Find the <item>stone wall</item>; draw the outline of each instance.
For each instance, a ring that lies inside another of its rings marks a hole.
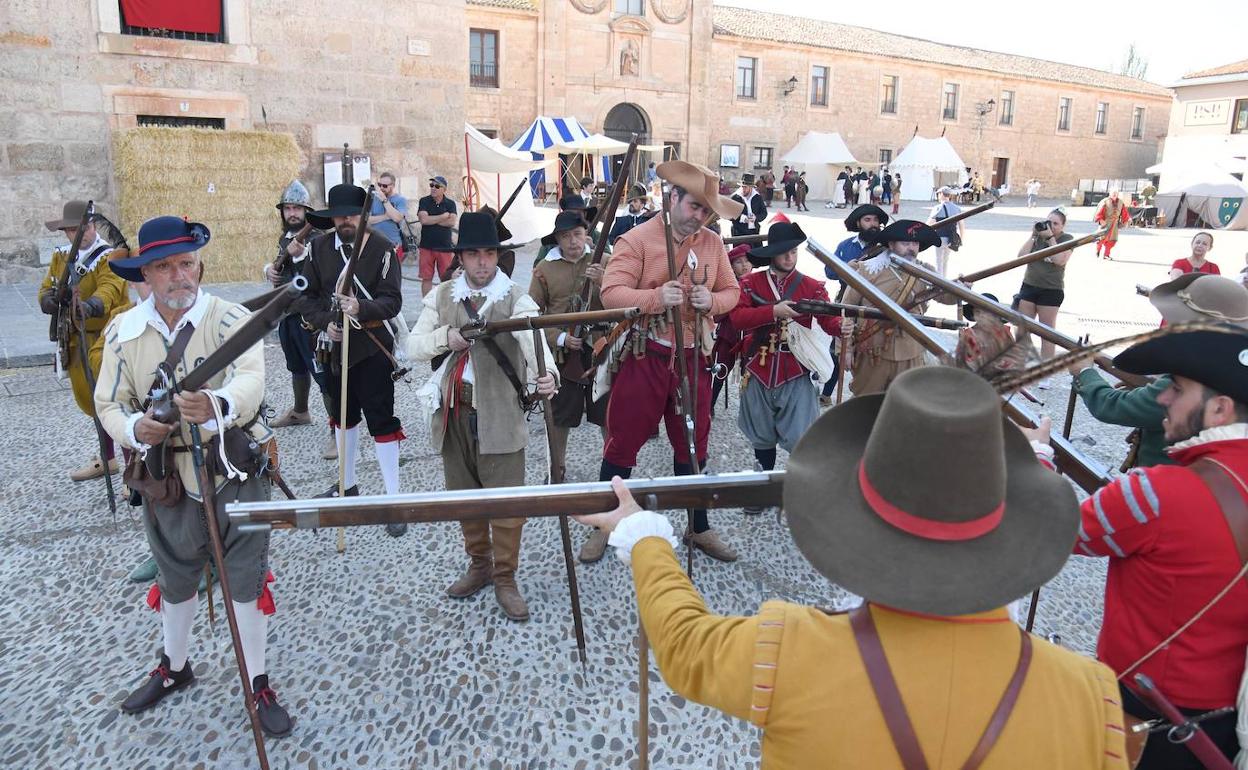
[[[304,178],[318,203],[323,200],[322,154],[348,143],[372,155],[374,173],[391,168],[400,178],[400,191],[415,197],[424,193],[424,179],[431,173],[444,173],[457,189],[462,166],[462,124],[467,83],[464,0],[423,0],[383,6],[361,0],[313,0],[295,5],[274,0],[225,0],[226,43],[208,43],[121,35],[117,0],[62,3],[49,0],[14,0],[6,5],[6,30],[0,42],[0,261],[39,264],[61,236],[45,232],[43,222],[58,216],[63,199],[93,197],[110,217],[117,211],[109,148],[112,131],[136,125],[138,115],[223,118],[226,128],[282,131],[293,134],[304,157]],[[273,200],[257,202],[257,216],[271,216]],[[132,239],[139,222],[121,222]]]
[[[807,131],[839,132],[858,161],[876,162],[885,148],[896,157],[916,131],[927,138],[944,133],[966,164],[991,181],[993,158],[1009,158],[1008,179],[1016,190],[1031,176],[1042,180],[1049,195],[1062,195],[1083,178],[1131,178],[1144,176],[1144,168],[1156,162],[1170,112],[1170,97],[1096,89],[1041,80],[1025,80],[974,70],[717,35],[712,41],[709,90],[723,107],[709,111],[710,145],[700,159],[719,169],[720,143],[740,144],[742,165],[740,169],[720,169],[728,177],[747,171],[753,147],[773,147],[776,173],[785,165],[779,158]],[[757,58],[757,99],[737,98],[734,77],[738,55]],[[810,105],[810,70],[817,65],[830,68],[828,106]],[[881,115],[881,79],[885,74],[899,77],[896,115]],[[945,82],[959,85],[957,120],[942,119],[942,93]],[[999,126],[1003,91],[1015,91],[1013,126]],[[1060,97],[1073,98],[1070,131],[1057,131]],[[1103,136],[1093,134],[1097,101],[1109,102],[1107,130]],[[1144,135],[1139,141],[1130,138],[1132,115],[1135,106],[1145,107]],[[974,105],[998,102],[981,119]],[[795,76],[796,88],[786,96],[784,83]]]

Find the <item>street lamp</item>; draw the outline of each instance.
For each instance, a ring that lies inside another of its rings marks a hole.
[[[782,83],[783,90],[783,94],[787,96],[795,91],[799,82],[795,75]]]

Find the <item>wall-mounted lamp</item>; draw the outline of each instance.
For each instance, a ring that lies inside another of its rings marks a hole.
[[[783,93],[785,95],[789,95],[795,91],[799,82],[797,76],[791,76],[788,80],[782,83]]]
[[[993,110],[996,104],[995,99],[990,99],[985,103],[976,103],[976,111],[978,115],[983,116],[987,114]]]

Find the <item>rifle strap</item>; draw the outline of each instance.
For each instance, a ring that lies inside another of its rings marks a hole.
[[[868,607],[864,605],[849,613],[852,631],[874,692],[895,747],[905,770],[926,770],[928,766],[890,667]],[[1021,646],[1019,658],[1012,676],[984,731],[970,756],[962,766],[963,770],[974,770],[982,764],[999,738],[1016,704],[1032,658],[1031,636],[1020,628]]]
[[[491,336],[484,336],[479,339],[487,350],[497,363],[517,393],[522,405],[527,405],[527,391],[521,382],[515,369],[506,355],[492,338]],[[480,317],[470,298],[465,297],[461,302],[470,320],[478,322]],[[535,352],[539,356],[543,354],[540,350]]]
[[[193,337],[194,329],[192,324],[188,322],[181,329],[177,334],[168,349],[166,358],[164,364],[172,370],[176,370],[177,363],[180,361],[192,335]]]

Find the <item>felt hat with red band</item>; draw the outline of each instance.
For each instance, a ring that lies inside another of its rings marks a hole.
[[[139,248],[133,257],[110,261],[109,265],[113,272],[126,280],[136,283],[145,282],[141,270],[143,266],[177,254],[195,251],[207,244],[211,237],[209,229],[205,225],[174,216],[162,216],[147,220],[138,231]]]
[[[1056,575],[1072,552],[1079,522],[1078,505],[1071,484],[1039,463],[1026,439],[1002,414],[999,397],[985,380],[965,370],[930,365],[905,372],[881,395],[857,397],[825,413],[806,433],[790,455],[784,488],[784,508],[791,533],[800,551],[817,570],[837,584],[872,601],[904,610],[947,616],[987,611],[1023,596]]]

